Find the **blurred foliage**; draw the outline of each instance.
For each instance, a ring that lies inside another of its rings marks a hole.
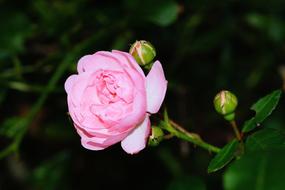
[[[285,155],[284,151],[270,151],[265,153],[261,152],[253,152],[250,154],[246,155],[242,158],[234,163],[230,167],[226,172],[224,176],[224,186],[226,190],[230,190],[251,189],[255,190],[260,189],[273,189],[280,190],[284,188],[284,174],[283,172],[285,168],[284,161]]]
[[[285,149],[285,131],[283,130],[273,129],[269,128],[265,128],[255,133],[248,138],[246,142],[247,151],[249,152],[259,150],[263,150],[265,151],[277,149]]]
[[[177,178],[178,179],[172,181],[169,185],[167,189],[168,190],[190,190],[188,189],[195,190],[206,190],[206,187],[204,182],[200,179],[194,176],[184,176]]]
[[[72,0],[68,1],[58,0],[16,1],[0,0],[0,158],[0,189],[107,189],[111,188],[138,189],[224,189],[228,190],[243,189],[284,189],[284,123],[284,98],[281,98],[279,105],[269,118],[259,127],[246,134],[248,138],[245,143],[245,154],[239,159],[235,159],[227,166],[215,173],[207,174],[208,163],[214,156],[187,143],[174,140],[163,141],[158,147],[149,148],[134,156],[125,155],[118,145],[99,152],[88,151],[82,148],[67,114],[66,95],[62,86],[67,76],[76,71],[76,62],[82,56],[100,50],[118,49],[127,51],[130,44],[139,39],[148,40],[156,47],[158,58],[162,62],[169,84],[165,103],[172,118],[189,130],[199,133],[203,139],[213,144],[223,147],[234,138],[230,128],[214,111],[212,103],[213,96],[222,89],[232,90],[238,96],[237,120],[238,126],[256,114],[248,109],[254,101],[285,84],[278,72],[280,66],[284,67],[285,39],[285,2],[281,0],[250,0],[246,1],[224,0],[219,1],[193,0],[186,1],[180,0],[132,0],[110,1]],[[233,158],[230,153],[227,158],[220,159],[219,168]]]
[[[42,163],[36,168],[34,170],[32,173],[30,181],[37,189],[49,190],[58,189],[70,189],[70,187],[68,181],[67,182],[68,175],[70,155],[68,152],[61,152],[56,155],[52,158]]]
[[[0,22],[2,25],[0,41],[1,46],[0,47],[1,55],[0,53],[0,58],[4,58],[10,56],[16,55],[24,50],[24,43],[27,39],[32,33],[32,25],[25,14],[20,12],[15,12],[5,11],[1,10],[0,18]]]

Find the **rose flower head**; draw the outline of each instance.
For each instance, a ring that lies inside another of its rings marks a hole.
[[[132,154],[137,153],[145,148],[150,131],[150,122],[149,118],[150,114],[157,113],[164,99],[167,87],[167,82],[165,78],[162,66],[160,62],[156,60],[146,77],[143,71],[135,60],[129,53],[113,50],[112,52],[104,51],[100,51],[93,54],[82,57],[79,61],[77,67],[78,74],[71,75],[65,82],[65,90],[67,93],[67,100],[69,112],[74,124],[75,129],[80,136],[82,146],[91,150],[101,150],[120,142],[122,147],[127,153]]]

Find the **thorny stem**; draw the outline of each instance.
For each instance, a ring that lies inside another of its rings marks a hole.
[[[168,131],[168,132],[174,136],[192,143],[195,145],[199,146],[211,152],[213,152],[218,153],[220,150],[221,149],[217,147],[207,143],[202,140],[198,134],[188,132],[188,131],[178,124],[171,120],[167,121],[169,122],[164,122],[163,128]]]

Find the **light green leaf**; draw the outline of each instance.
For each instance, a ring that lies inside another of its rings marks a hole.
[[[262,123],[272,112],[276,107],[278,103],[281,96],[281,90],[276,90],[262,98],[250,108],[256,112],[256,116],[245,122],[245,123],[242,130],[244,132],[248,132],[252,130],[258,125]]]
[[[283,131],[276,129],[269,128],[265,128],[261,130],[248,137],[248,138],[246,142],[246,151],[264,150],[264,151],[268,150],[277,149],[281,149],[285,150],[285,135],[284,131]]]
[[[232,141],[222,148],[222,149],[211,161],[208,167],[208,171],[209,173],[214,172],[222,168],[226,165],[234,158],[235,154],[236,153],[239,146],[239,142],[236,140],[234,140]]]
[[[237,160],[228,168],[223,177],[224,185],[225,190],[279,190],[284,189],[284,176],[285,166],[284,162],[285,158],[285,151],[271,151],[269,152],[253,152],[249,154],[245,154],[241,159]]]

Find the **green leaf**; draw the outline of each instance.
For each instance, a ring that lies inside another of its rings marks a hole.
[[[5,137],[13,138],[17,136],[23,129],[23,125],[25,121],[25,118],[17,117],[12,117],[7,119],[1,124],[0,129],[0,135],[7,136]]]
[[[64,151],[57,154],[53,157],[52,158],[47,160],[42,163],[36,168],[34,170],[31,175],[31,177],[33,184],[31,184],[35,187],[34,189],[52,190],[55,189],[69,189],[71,188],[67,188],[68,184],[68,170],[70,162],[70,154],[68,151]]]
[[[263,122],[272,112],[276,107],[278,103],[281,96],[281,90],[276,90],[262,98],[250,108],[256,112],[256,116],[245,122],[245,123],[242,130],[244,132],[248,132],[252,130],[257,126]]]
[[[281,94],[281,90],[278,90],[274,91],[270,94],[266,96],[261,99],[255,104],[253,105],[251,109],[255,110],[257,113],[255,117],[256,119],[256,121],[262,122],[266,117],[270,115],[275,108],[279,101]]]
[[[208,167],[208,171],[209,173],[214,172],[222,168],[230,162],[234,157],[237,150],[239,146],[239,142],[235,139],[223,147],[221,151],[212,159]]]
[[[0,92],[0,104],[4,101],[7,96],[7,91],[5,88],[3,91],[3,88]]]
[[[237,160],[228,168],[223,177],[224,185],[225,190],[243,190],[241,189],[248,190],[246,189],[255,190],[279,190],[284,189],[284,176],[285,166],[284,162],[285,158],[285,151],[256,152],[256,151],[249,154],[245,154],[241,159]]]
[[[158,156],[161,162],[162,163],[164,164],[166,169],[175,176],[181,176],[183,174],[183,170],[181,165],[179,161],[177,159],[168,148],[160,148],[158,152]]]
[[[0,22],[3,27],[1,27],[0,38],[0,59],[4,57],[11,56],[23,51],[24,49],[24,44],[25,42],[32,33],[33,26],[25,14],[21,12],[10,12],[2,10],[0,10]]]
[[[195,176],[183,176],[181,177],[180,177],[171,181],[167,189],[168,190],[187,190],[191,189],[192,190],[206,190],[206,186],[204,182],[199,178]]]
[[[256,122],[255,117],[252,118],[246,121],[245,122],[243,126],[242,132],[246,132],[250,131],[255,128],[258,124]]]
[[[279,18],[274,16],[270,16],[261,14],[253,13],[251,13],[246,16],[246,20],[249,24],[251,26],[260,30],[264,32],[271,38],[268,38],[276,42],[279,42],[283,40],[285,36],[284,37],[284,32],[285,30],[283,21]]]
[[[168,0],[166,1],[159,1],[159,3],[155,1],[149,1],[149,6],[147,6],[147,20],[148,20],[160,26],[167,26],[171,24],[177,19],[178,13],[178,6],[176,2],[172,0]]]
[[[141,24],[145,21],[150,22],[156,25],[163,27],[169,26],[171,24],[175,22],[178,16],[179,11],[179,7],[178,3],[174,0],[146,0],[142,1],[138,0],[124,0],[123,2],[128,10],[132,13],[134,18],[134,22]]]
[[[263,150],[263,151],[275,149],[281,149],[285,150],[285,135],[284,131],[283,131],[276,129],[269,128],[265,128],[249,136],[246,142],[246,151],[250,151]]]

